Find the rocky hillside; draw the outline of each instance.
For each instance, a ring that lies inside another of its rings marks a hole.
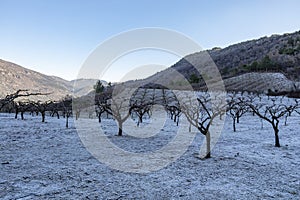
[[[223,49],[215,49],[208,51],[208,52],[214,61],[221,71],[222,75],[226,77],[231,76],[235,76],[239,74],[256,71],[257,72],[280,72],[290,79],[300,81],[300,31],[294,33],[281,35],[273,35],[269,37],[265,37],[255,40],[248,41],[233,45]],[[197,57],[197,54],[193,55]]]
[[[157,83],[179,89],[186,87],[183,78],[187,80],[192,84],[194,88],[201,88],[205,87],[205,83],[200,74],[196,71],[194,66],[198,64],[197,68],[207,66],[202,59],[209,56],[218,68],[225,83],[226,89],[231,90],[236,90],[265,91],[269,89],[274,90],[280,90],[295,89],[295,84],[299,88],[300,74],[300,31],[294,33],[281,35],[273,35],[269,37],[265,37],[255,40],[248,41],[233,45],[223,49],[219,48],[214,48],[205,52],[200,52],[189,55],[179,61],[171,67],[148,78],[131,84],[147,84],[148,87],[152,83]],[[179,72],[181,75],[175,75],[174,71]],[[145,83],[139,83],[140,81]]]
[[[16,91],[19,89],[27,89],[31,92],[35,92],[52,93],[46,97],[41,97],[44,98],[57,100],[69,94],[71,95],[73,92],[73,84],[77,81],[78,85],[80,85],[79,91],[76,91],[76,94],[82,95],[86,94],[92,90],[93,86],[96,82],[96,80],[90,79],[82,79],[70,81],[65,80],[61,78],[53,76],[48,76],[32,70],[27,69],[16,64],[2,60],[0,58],[0,83],[1,81],[0,90],[0,98]]]

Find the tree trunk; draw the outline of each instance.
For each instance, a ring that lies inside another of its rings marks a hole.
[[[98,118],[98,122],[101,123],[101,114],[99,112]]]
[[[287,126],[287,121],[288,115],[285,116],[285,121],[284,125]]]
[[[24,112],[21,112],[21,119],[24,120]]]
[[[142,115],[140,116],[139,114],[139,121],[138,126],[140,122],[141,124],[143,122]]]
[[[210,132],[208,131],[205,136],[206,136],[206,148],[207,148],[206,152],[207,150],[205,158],[211,158],[211,152],[209,151],[211,151],[210,147],[210,143],[211,137],[210,136]]]
[[[16,110],[15,113],[15,119],[17,119],[18,114],[18,110]]]
[[[45,112],[41,112],[42,118],[42,122],[45,122]]]
[[[240,117],[238,115],[236,118],[237,121],[235,122],[238,123],[240,122]]]
[[[233,131],[236,132],[236,118],[233,118]]]
[[[68,120],[69,116],[67,114],[66,119],[66,128],[68,128]]]
[[[118,122],[118,128],[119,126],[118,132],[118,136],[122,136],[122,123],[120,122]]]
[[[275,147],[280,147],[279,136],[278,134],[279,132],[278,128],[276,128],[274,129],[275,133]]]

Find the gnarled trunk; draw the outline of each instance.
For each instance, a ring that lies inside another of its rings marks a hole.
[[[205,158],[211,158],[211,149],[210,145],[211,139],[210,133],[208,130],[205,136],[206,138],[206,154]]]
[[[274,131],[275,131],[275,147],[280,147],[279,137],[278,132],[279,134],[279,131],[277,127]]]
[[[278,129],[279,122],[280,121],[276,120],[272,122],[272,126],[274,131],[275,137],[275,147],[280,147],[279,136],[278,132],[279,134],[279,127]]]
[[[67,114],[66,119],[66,128],[70,127],[68,126],[68,122],[69,116]]]
[[[118,131],[118,136],[122,136],[122,122],[119,122],[118,120],[118,128],[119,126]]]
[[[101,113],[99,113],[98,118],[98,122],[101,123]],[[77,118],[77,115],[76,116]]]
[[[17,119],[18,113],[19,113],[17,109],[16,108],[15,115],[15,119]]]
[[[57,119],[61,119],[60,118],[58,110],[56,113],[57,117]]]
[[[233,131],[236,132],[236,118],[233,118]]]
[[[42,122],[45,122],[45,112],[41,112],[42,118]]]

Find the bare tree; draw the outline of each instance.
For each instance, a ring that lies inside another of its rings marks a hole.
[[[164,106],[166,111],[169,115],[171,119],[175,122],[178,127],[179,119],[182,113],[181,109],[180,104],[176,96],[173,91],[164,89],[162,90],[163,106]]]
[[[134,116],[134,113],[138,118],[137,126],[139,126],[143,121],[143,117],[147,114],[149,118],[150,116],[151,110],[155,101],[155,90],[152,89],[138,88],[132,95],[130,99],[130,108],[129,108],[131,116]]]
[[[26,101],[22,101],[16,102],[14,103],[15,113],[15,118],[16,120],[19,113],[21,114],[21,119],[24,120],[24,113],[32,110],[33,104],[31,101],[27,100]]]
[[[179,122],[179,119],[182,112],[181,113],[181,109],[180,106],[178,102],[170,102],[172,103],[168,103],[165,107],[167,111],[170,115],[172,120],[177,123],[176,124],[178,127]]]
[[[130,114],[135,113],[138,117],[137,127],[138,125],[139,127],[139,124],[143,122],[143,117],[146,113],[150,118],[150,113],[152,106],[152,104],[148,103],[141,103],[139,104],[136,102],[130,105]]]
[[[288,117],[292,116],[292,115],[294,112],[299,114],[298,107],[299,109],[299,99],[290,98],[286,98],[288,99],[288,103],[285,102],[283,105],[284,105],[287,111],[287,115],[286,113],[285,118],[284,125],[287,126],[287,123]]]
[[[280,147],[279,134],[279,124],[281,119],[285,116],[293,109],[293,105],[289,105],[289,106],[285,105],[280,98],[284,98],[282,97],[274,96],[276,97],[270,97],[267,99],[262,99],[261,97],[251,98],[252,99],[247,102],[247,104],[252,111],[254,113],[260,118],[265,121],[271,124],[272,127],[274,131],[275,139],[275,147]]]
[[[130,99],[127,95],[131,93],[129,88],[126,89],[126,88],[119,87],[114,89],[114,94],[113,94],[111,99],[108,99],[106,104],[103,104],[103,109],[109,114],[117,121],[118,127],[118,136],[122,136],[123,132],[123,123],[127,120],[130,115],[130,107],[129,103]]]
[[[107,92],[103,92],[99,94],[96,94],[95,97],[95,103],[96,109],[95,107],[96,114],[98,118],[99,123],[101,123],[101,117],[103,113],[107,112],[107,110],[109,110],[108,100],[110,99],[112,94],[111,95],[111,91],[105,91]]]
[[[182,111],[191,125],[195,127],[205,136],[206,140],[206,154],[205,158],[210,158],[211,156],[211,137],[210,128],[216,118],[220,116],[225,114],[227,105],[224,101],[223,103],[221,97],[218,101],[213,101],[208,93],[201,93],[196,100],[194,97],[189,97],[184,101],[181,104]]]
[[[228,105],[228,107],[227,114],[232,118],[233,124],[233,131],[236,132],[236,123],[238,123],[240,122],[240,118],[246,113],[248,112],[248,108],[245,103],[245,97],[241,96],[236,93],[231,93],[231,95],[230,93],[227,101]]]
[[[61,101],[55,102],[57,101],[53,101],[53,102],[49,107],[48,109],[50,112],[51,117],[54,117],[56,114],[57,119],[60,119],[60,112],[64,111],[63,110],[62,108]]]
[[[293,105],[292,107],[289,111],[289,116],[291,116],[293,112],[294,112],[300,115],[300,99],[294,99],[292,106]]]
[[[72,97],[68,95],[61,101],[61,103],[63,110],[66,120],[66,128],[70,127],[69,126],[69,118],[72,114]]]
[[[50,110],[49,109],[49,107],[52,103],[53,105],[53,101],[46,101],[44,102],[40,101],[36,101],[38,102],[34,102],[33,105],[34,105],[36,110],[37,110],[37,112],[41,113],[42,118],[42,122],[45,122],[46,111]]]

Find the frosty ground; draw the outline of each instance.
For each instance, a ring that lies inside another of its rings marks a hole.
[[[273,131],[269,124],[265,123],[261,129],[261,120],[250,115],[243,116],[237,127],[237,133],[232,132],[231,118],[226,119],[224,130],[217,144],[212,151],[212,159],[200,160],[193,155],[198,152],[204,138],[200,133],[193,129],[192,133],[186,132],[188,134],[196,134],[195,138],[184,155],[163,169],[145,174],[128,173],[112,169],[94,158],[86,149],[79,138],[72,120],[69,129],[65,128],[64,119],[46,117],[46,123],[41,123],[40,117],[25,116],[25,120],[15,120],[13,114],[0,114],[0,199],[133,199],[204,199],[299,199],[300,179],[300,139],[299,135],[300,121],[299,115],[290,117],[287,126],[281,125],[280,130],[281,148],[274,147],[274,136]],[[117,128],[113,120],[109,119],[103,119],[102,124],[106,134],[116,145],[128,151],[137,152],[153,151],[162,147],[170,141],[176,135],[176,125],[170,119],[166,119],[165,125],[158,134],[152,137],[143,139],[125,135],[121,137],[116,136]],[[89,121],[98,119],[79,119]]]

